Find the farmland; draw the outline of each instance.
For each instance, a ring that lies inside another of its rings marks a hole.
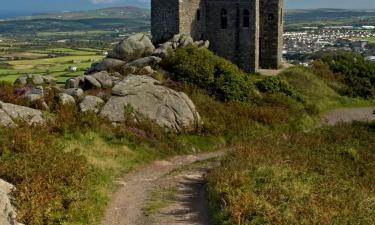
[[[82,75],[87,68],[93,63],[103,58],[103,50],[87,48],[58,48],[36,49],[30,49],[23,52],[21,47],[20,49],[15,48],[14,51],[9,51],[2,54],[2,57],[10,59],[8,60],[0,61],[0,81],[13,82],[19,75],[28,74],[33,74],[48,75],[56,77],[59,83],[63,83],[66,79],[77,76]],[[67,69],[71,66],[77,68],[77,72],[71,72]]]

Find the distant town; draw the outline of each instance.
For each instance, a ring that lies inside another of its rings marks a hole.
[[[375,26],[328,26],[326,27],[303,27],[300,31],[285,32],[284,37],[284,51],[283,53],[285,60],[291,63],[307,65],[312,59],[314,55],[325,52],[344,51],[352,51],[364,55],[367,59],[375,62]]]

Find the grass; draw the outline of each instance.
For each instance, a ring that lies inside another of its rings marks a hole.
[[[37,36],[43,37],[60,36],[83,36],[87,37],[87,35],[91,35],[106,34],[111,34],[112,32],[113,31],[97,30],[89,30],[87,31],[70,31],[62,32],[64,31],[58,32],[39,32],[38,31]]]
[[[140,166],[153,160],[166,158],[178,154],[212,150],[221,147],[221,141],[212,137],[184,135],[179,136],[168,133],[152,123],[146,121],[138,126],[133,125],[113,127],[107,122],[98,120],[95,115],[86,115],[80,114],[72,107],[59,109],[56,118],[45,126],[39,127],[27,127],[8,129],[0,129],[0,177],[16,185],[15,199],[19,206],[19,220],[28,225],[59,224],[98,224],[112,194],[116,189],[116,179],[136,166]],[[190,140],[195,140],[191,144]]]
[[[213,170],[208,177],[209,182],[211,205],[215,215],[216,224],[227,225],[276,224],[373,224],[375,212],[373,206],[374,198],[375,172],[373,162],[375,158],[375,135],[374,124],[349,124],[322,128],[309,133],[268,131],[242,143],[223,160],[222,166]]]
[[[0,68],[0,81],[4,81],[13,83],[18,76],[26,74],[51,75],[58,79],[58,83],[62,84],[69,78],[83,75],[85,70],[91,66],[91,64],[103,58],[103,50],[99,49],[74,47],[53,47],[53,45],[40,46],[36,43],[32,44],[15,40],[11,41],[7,40],[6,42],[2,43],[5,48],[10,46],[13,50],[4,50],[2,55],[17,56],[21,59],[6,61],[3,62],[11,66],[8,68]],[[79,70],[76,72],[68,72],[68,66],[76,66]]]
[[[340,95],[334,90],[322,79],[317,76],[310,70],[306,68],[300,67],[295,67],[285,70],[280,76],[287,81],[298,91],[305,96],[306,100],[316,105],[321,113],[325,112],[330,111],[334,109],[341,108],[360,107],[371,106],[375,106],[375,99],[371,99],[353,98]]]
[[[30,60],[22,60],[6,61],[13,67],[10,69],[0,69],[0,81],[14,82],[17,77],[24,74],[33,74],[48,75],[53,76],[57,78],[59,83],[63,83],[69,78],[78,76],[83,74],[85,69],[90,67],[93,62],[99,60],[104,57],[101,54],[90,51],[77,50],[69,49],[52,49],[49,51],[56,53],[64,53],[70,55],[51,58],[46,58]],[[69,66],[78,66],[78,72],[68,72],[67,70]]]
[[[158,213],[163,209],[171,205],[174,201],[176,197],[177,192],[177,188],[175,187],[171,187],[165,189],[153,191],[150,195],[144,208],[143,209],[144,213],[149,216]]]
[[[333,128],[321,128],[308,133],[303,131],[314,126],[319,113],[335,107],[372,104],[374,100],[365,100],[340,96],[331,85],[308,69],[296,67],[287,69],[280,75],[303,100],[296,98],[285,93],[261,93],[253,89],[245,101],[221,101],[199,88],[187,85],[184,90],[195,103],[203,121],[203,127],[195,133],[172,134],[166,132],[150,121],[142,121],[136,124],[130,120],[115,127],[93,115],[80,114],[75,107],[52,109],[49,115],[55,119],[40,127],[22,127],[18,129],[0,129],[0,177],[14,184],[18,190],[14,196],[19,208],[20,221],[28,225],[61,224],[98,224],[111,195],[116,189],[115,179],[133,168],[157,159],[163,159],[178,154],[185,154],[231,147],[237,149],[224,158],[221,166],[210,174],[210,195],[217,222],[222,225],[275,224],[366,224],[374,219],[371,213],[374,193],[373,167],[374,153],[374,125],[363,124],[343,125]],[[92,54],[93,50],[59,48],[46,50],[68,55],[49,59],[9,61],[13,67],[18,67],[22,72],[49,73],[59,77],[60,80],[83,73],[69,74],[64,70],[72,60],[90,59],[92,55],[76,56],[77,51],[86,51]],[[0,100],[22,104],[14,95],[13,87],[3,85],[0,89]],[[165,206],[168,202],[156,200],[149,205],[148,211],[152,212]],[[258,75],[251,75],[245,79],[251,85],[263,78]],[[155,200],[161,195],[170,200],[172,189],[161,193],[155,193]],[[3,79],[11,81],[18,74],[4,74]],[[357,216],[353,214],[354,209],[358,211]],[[52,99],[46,103],[52,106]]]
[[[369,38],[366,39],[371,43],[375,43],[375,37],[371,37]]]

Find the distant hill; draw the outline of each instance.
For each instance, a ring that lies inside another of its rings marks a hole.
[[[351,19],[354,21],[358,21],[370,18],[375,18],[375,9],[352,10],[346,9],[342,9],[325,8],[321,9],[295,9],[286,11],[285,20],[287,24],[293,23],[304,22],[311,22],[313,23],[318,21],[337,20],[343,19],[347,20]]]
[[[54,13],[35,14],[31,16],[26,16],[18,17],[12,20],[21,20],[44,19],[59,19],[68,20],[91,19],[103,19],[107,18],[118,19],[150,20],[150,9],[134,7],[132,6],[127,6],[125,7],[114,7],[95,10]],[[308,21],[314,22],[323,20],[346,19],[351,19],[349,18],[357,19],[375,17],[375,9],[353,10],[344,9],[325,8],[321,9],[291,9],[286,11],[285,19],[287,24]]]
[[[148,19],[150,16],[150,10],[131,6],[124,7],[114,7],[95,10],[81,11],[64,12],[58,13],[48,13],[34,14],[31,16],[27,16],[17,17],[12,20],[24,20],[45,19],[56,19],[71,20],[90,19],[94,19],[92,18],[99,19],[111,18],[118,19]]]

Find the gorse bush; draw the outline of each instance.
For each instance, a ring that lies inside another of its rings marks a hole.
[[[214,96],[220,100],[225,101],[247,101],[251,99],[253,94],[254,86],[249,80],[249,75],[245,73],[229,61],[217,56],[207,49],[202,49],[191,46],[183,48],[178,48],[168,59],[165,65],[166,69],[171,72],[172,79],[196,85],[201,88],[207,90],[209,94]]]
[[[375,96],[375,63],[365,60],[362,56],[352,53],[339,53],[335,54],[328,54],[324,56],[321,60],[329,66],[330,70],[332,70],[337,78],[338,81],[342,82],[345,86],[341,88],[340,93],[351,97],[374,98]]]
[[[266,93],[272,94],[281,93],[293,98],[297,100],[297,101],[304,102],[304,99],[302,95],[291,86],[288,82],[284,80],[279,77],[268,77],[264,79],[255,83],[256,86],[261,92]]]

